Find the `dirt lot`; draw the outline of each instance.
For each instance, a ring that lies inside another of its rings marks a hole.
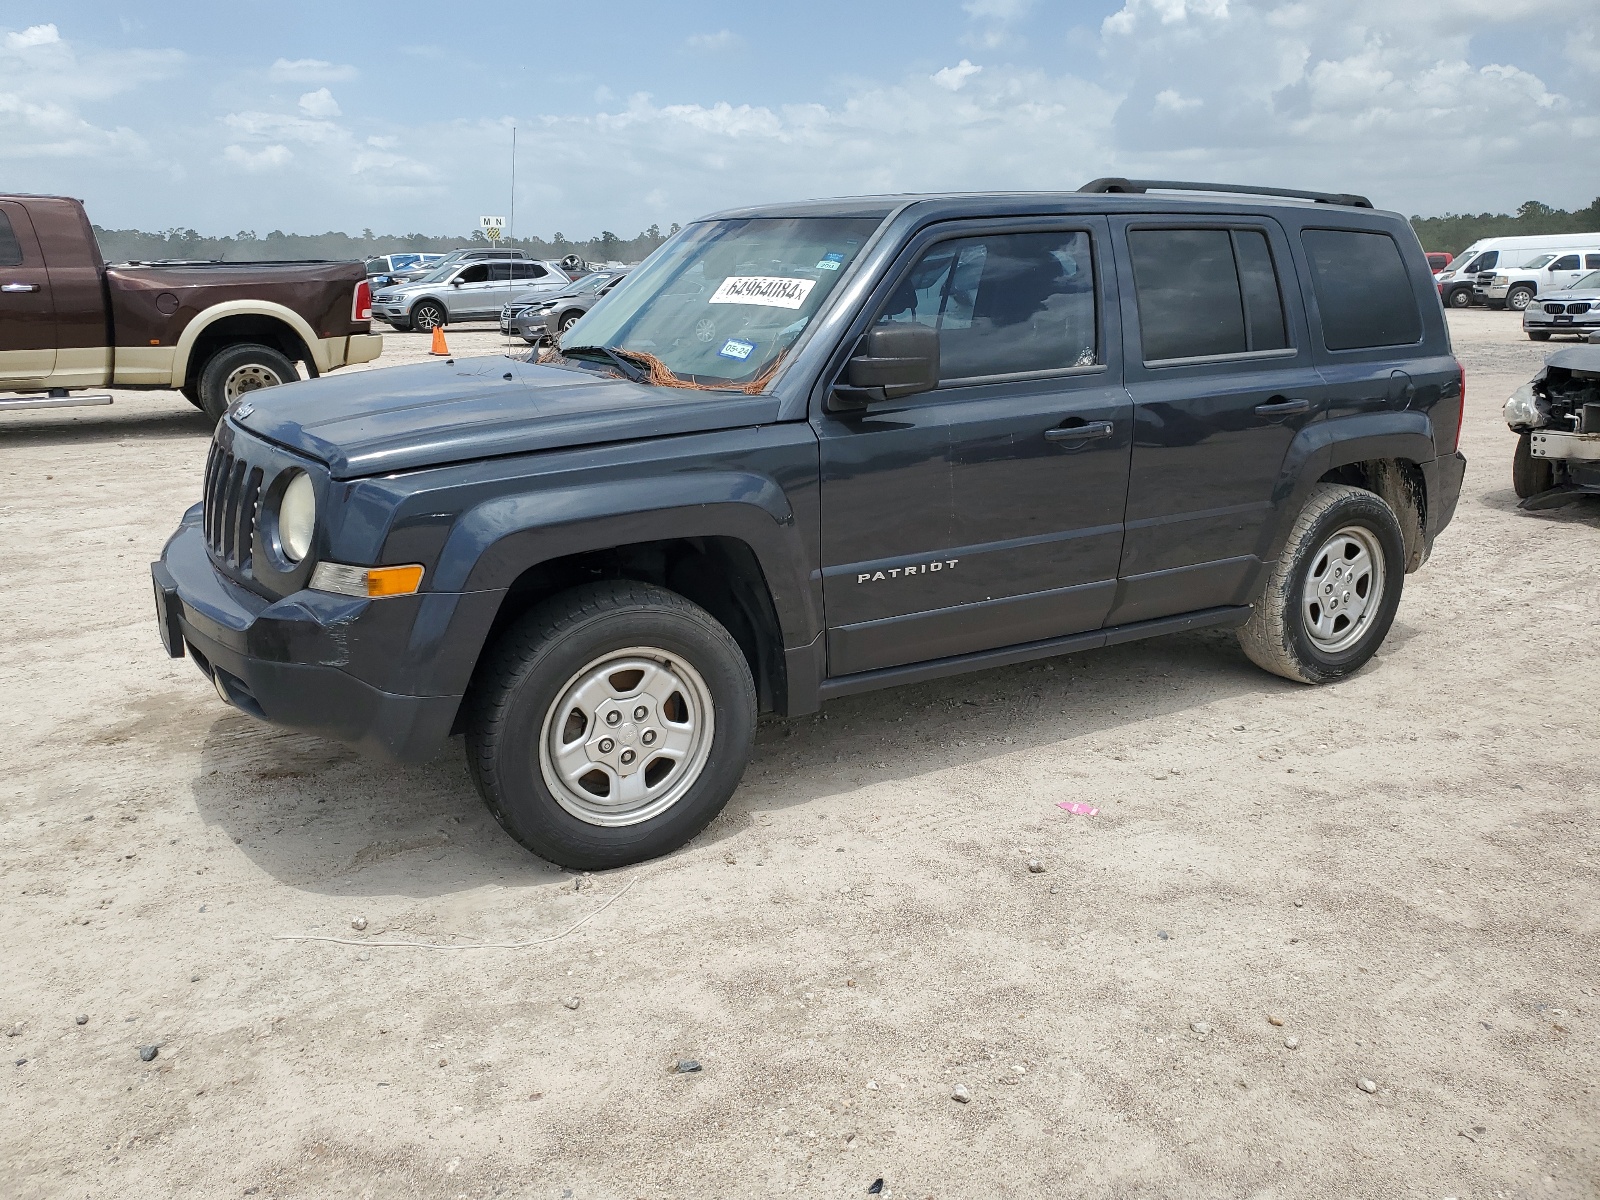
[[[1508,313],[1450,314],[1469,379],[1466,484],[1458,517],[1408,591],[1384,652],[1356,679],[1317,691],[1259,673],[1224,633],[1193,634],[836,702],[815,718],[762,724],[756,761],[726,815],[685,851],[637,869],[582,880],[532,859],[500,832],[476,800],[457,748],[417,770],[363,761],[336,745],[271,731],[222,706],[191,663],[166,660],[156,640],[146,565],[198,490],[209,430],[177,394],[119,394],[114,408],[0,415],[0,573],[9,616],[0,654],[5,945],[0,1004],[7,1056],[0,1192],[9,1197],[684,1197],[864,1195],[878,1177],[895,1197],[1584,1197],[1600,1195],[1600,906],[1594,689],[1600,674],[1600,502],[1532,516],[1515,510],[1501,402],[1543,359]],[[523,949],[423,950],[275,940],[286,933],[468,945],[556,935],[614,901],[568,937]],[[458,353],[499,348],[495,332],[450,332]],[[391,335],[382,364],[419,356],[421,336]],[[1066,815],[1061,800],[1092,802],[1099,816]]]

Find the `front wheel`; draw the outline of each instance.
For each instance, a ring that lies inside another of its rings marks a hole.
[[[1506,307],[1516,312],[1523,312],[1535,296],[1531,289],[1519,287],[1508,292],[1505,302]]]
[[[1472,300],[1471,290],[1464,288],[1459,288],[1449,293],[1447,300],[1448,306],[1452,308],[1463,309],[1470,307]]]
[[[581,319],[584,314],[580,312],[569,312],[560,319],[558,326],[558,335],[564,335]]]
[[[448,316],[442,306],[430,301],[418,305],[411,313],[411,328],[421,332],[430,332],[436,327],[446,324]]]
[[[1289,679],[1311,684],[1332,682],[1358,671],[1375,653],[1386,637],[1398,606],[1404,582],[1405,546],[1400,524],[1391,509],[1377,494],[1348,485],[1318,484],[1302,511],[1249,619],[1237,634],[1243,650],[1258,666]]]
[[[1551,333],[1546,331],[1530,331],[1526,331],[1529,339],[1538,342],[1545,342],[1549,341],[1551,337]]]
[[[468,706],[466,740],[469,769],[489,811],[518,842],[548,860],[573,869],[606,869],[634,863],[676,850],[705,828],[735,792],[751,753],[757,704],[749,667],[735,639],[709,614],[675,592],[630,580],[587,584],[544,601],[510,627],[489,654]]]
[[[249,392],[296,381],[299,377],[295,364],[277,350],[260,344],[239,344],[220,350],[207,361],[199,376],[198,395],[201,409],[215,421],[219,421],[231,406]]]
[[[1520,500],[1548,491],[1555,486],[1554,469],[1550,459],[1532,457],[1531,451],[1531,433],[1524,432],[1519,435],[1513,458],[1512,474],[1514,490]]]

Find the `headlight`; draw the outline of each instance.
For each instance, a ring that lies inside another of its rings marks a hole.
[[[1519,387],[1504,405],[1503,414],[1508,426],[1515,430],[1524,430],[1542,428],[1547,422],[1547,417],[1543,411],[1530,383]]]
[[[1494,277],[1493,282],[1494,286],[1503,286],[1509,283],[1509,276],[1498,275]]]
[[[316,503],[311,477],[300,471],[285,489],[279,502],[277,521],[279,546],[286,559],[294,563],[302,561],[310,551],[315,527]]]

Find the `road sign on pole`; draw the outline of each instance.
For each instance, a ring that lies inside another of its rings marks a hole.
[[[480,226],[485,237],[491,241],[499,241],[503,235],[505,224],[505,218],[500,216],[480,216]]]

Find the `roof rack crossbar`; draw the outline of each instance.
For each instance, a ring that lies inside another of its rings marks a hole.
[[[1078,189],[1079,193],[1120,194],[1141,194],[1152,190],[1169,191],[1192,191],[1267,196],[1310,200],[1319,203],[1372,209],[1373,205],[1367,197],[1355,194],[1342,194],[1259,186],[1182,181],[1131,179],[1116,177],[1105,177],[1091,181]]]

